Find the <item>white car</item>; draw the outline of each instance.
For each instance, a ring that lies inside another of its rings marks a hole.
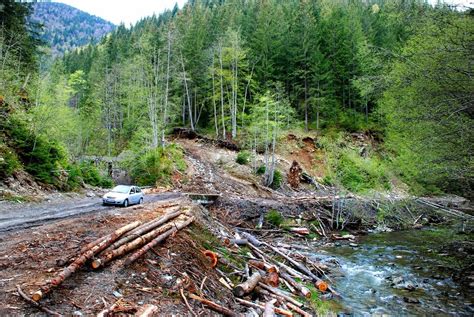
[[[103,205],[121,205],[125,207],[134,204],[142,204],[144,200],[144,195],[142,191],[139,187],[135,186],[123,185],[119,185],[114,187],[111,191],[107,193],[102,197],[103,201]]]

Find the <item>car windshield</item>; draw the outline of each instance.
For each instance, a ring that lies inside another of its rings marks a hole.
[[[123,193],[129,193],[131,187],[129,186],[120,185],[115,187],[112,190],[112,192]]]

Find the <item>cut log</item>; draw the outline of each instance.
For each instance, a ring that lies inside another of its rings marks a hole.
[[[322,292],[324,292],[328,290],[328,286],[327,283],[321,280],[315,282],[315,286]]]
[[[124,263],[124,267],[132,263],[140,257],[142,256],[152,248],[169,237],[171,235],[192,223],[193,222],[195,218],[194,217],[190,217],[189,219],[185,221],[174,226],[174,227],[162,234],[152,240],[140,249],[127,258]]]
[[[189,297],[200,302],[211,309],[217,312],[226,316],[235,317],[239,315],[229,309],[211,301],[198,296],[194,294],[189,294]]]
[[[142,246],[164,232],[169,230],[173,227],[173,223],[168,223],[147,233],[142,236],[140,236],[132,241],[119,247],[119,248],[102,253],[100,256],[92,261],[92,268],[96,269],[106,264],[112,260],[116,258],[124,255]]]
[[[309,229],[301,227],[294,227],[289,229],[290,231],[301,235],[309,235],[310,233]]]
[[[285,272],[280,272],[280,276],[286,281],[293,287],[297,290],[299,294],[307,298],[309,298],[311,297],[311,293],[309,289],[306,287],[302,285],[293,279],[290,275]]]
[[[120,228],[113,232],[112,234],[108,235],[106,239],[90,249],[81,255],[71,264],[62,271],[59,274],[44,285],[38,291],[34,293],[32,298],[34,301],[38,301],[51,291],[52,288],[56,287],[62,283],[66,279],[74,273],[81,267],[92,257],[106,248],[115,241],[121,236],[125,233],[139,226],[142,222],[136,221]]]
[[[128,242],[133,240],[154,229],[159,226],[181,215],[183,211],[178,210],[178,211],[175,210],[173,211],[140,226],[131,231],[107,248],[104,252],[108,252],[112,250],[116,249]]]
[[[236,301],[248,307],[265,310],[265,306],[264,305],[252,302],[239,298],[235,298]],[[274,311],[278,314],[280,314],[284,316],[290,317],[294,316],[292,312],[278,307],[274,307]]]
[[[218,261],[218,257],[216,253],[212,251],[208,250],[204,250],[206,251],[203,251],[203,255],[204,255],[208,258],[210,262],[210,266],[211,268],[215,268],[217,265]]]
[[[250,278],[245,281],[245,282],[238,285],[233,289],[233,294],[238,297],[241,297],[251,292],[256,286],[262,278],[261,274],[257,271],[250,276]]]

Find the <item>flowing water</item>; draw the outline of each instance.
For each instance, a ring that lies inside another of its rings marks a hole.
[[[313,257],[335,268],[332,277],[333,283],[342,297],[335,302],[339,305],[336,309],[342,315],[364,316],[369,315],[382,315],[465,316],[474,316],[472,290],[460,286],[453,276],[462,267],[468,265],[472,258],[469,254],[456,257],[443,252],[443,247],[453,241],[461,240],[468,244],[472,243],[471,235],[457,234],[449,229],[429,229],[373,234],[361,238],[357,245],[346,243],[338,244],[327,247]],[[465,252],[462,248],[457,251]]]

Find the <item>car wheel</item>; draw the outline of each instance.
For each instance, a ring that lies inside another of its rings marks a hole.
[[[142,204],[144,200],[143,198],[144,197],[140,198],[139,203],[140,204]]]
[[[124,203],[123,201],[123,207],[128,207],[129,204],[128,199],[125,199]]]

